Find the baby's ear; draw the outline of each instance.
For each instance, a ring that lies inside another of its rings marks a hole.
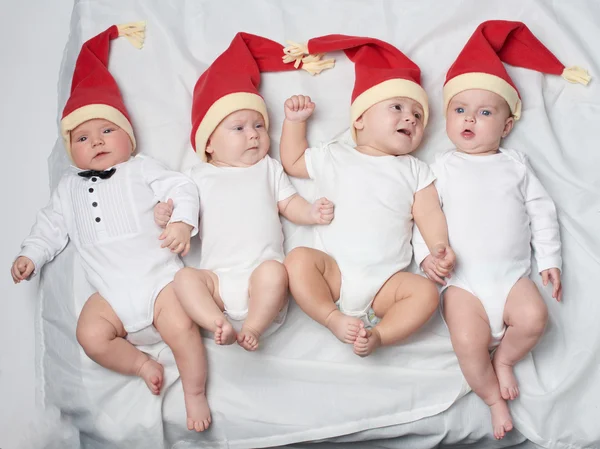
[[[205,148],[205,152],[209,154],[210,154],[214,151],[213,150],[210,146],[210,142],[211,144],[210,137],[207,141]]]
[[[513,116],[511,116],[506,119],[502,135],[502,139],[508,136],[513,128],[515,120]]]
[[[353,124],[356,129],[358,130],[362,130],[364,127],[363,119],[362,115],[356,119]]]

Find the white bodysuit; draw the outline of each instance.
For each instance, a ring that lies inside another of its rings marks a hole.
[[[384,283],[395,273],[406,268],[412,260],[411,242],[413,225],[412,209],[415,193],[431,184],[435,179],[428,165],[409,155],[397,156],[367,156],[342,141],[333,141],[320,147],[307,149],[304,155],[310,178],[316,182],[317,195],[326,197],[335,204],[335,218],[329,226],[315,227],[317,248],[332,256],[338,264],[342,278],[339,307],[342,312],[351,316],[363,317],[367,314],[375,296]]]
[[[540,271],[555,267],[561,269],[561,246],[556,211],[553,202],[529,166],[524,155],[517,151],[500,148],[500,153],[488,156],[473,156],[454,150],[440,154],[431,167],[437,177],[436,186],[448,225],[450,244],[455,252],[457,261],[454,273],[443,290],[452,285],[462,288],[480,299],[489,318],[492,336],[492,346],[497,345],[504,334],[505,328],[503,313],[507,297],[511,289],[520,278],[529,276],[531,267],[531,244]],[[429,252],[419,233],[415,230],[415,259],[419,266]]]
[[[174,279],[174,275],[183,265],[181,259],[167,248],[161,248],[160,236],[162,229],[155,224],[153,210],[157,202],[172,198],[175,206],[170,222],[182,221],[194,227],[193,234],[197,233],[197,220],[199,208],[198,191],[193,182],[181,173],[169,170],[154,160],[144,156],[137,156],[115,166],[116,172],[108,180],[97,177],[85,178],[77,175],[83,170],[73,166],[62,177],[47,206],[39,212],[31,233],[23,242],[20,256],[26,256],[34,262],[36,272],[63,250],[70,239],[81,256],[83,267],[89,282],[111,306],[129,334],[134,333],[150,326],[153,321],[154,303],[161,290]]]
[[[282,263],[284,258],[283,243],[284,238],[278,208],[278,202],[286,199],[296,193],[281,164],[267,155],[261,161],[249,167],[218,167],[208,163],[200,163],[191,169],[190,176],[197,185],[200,193],[200,213],[199,236],[201,240],[201,255],[199,268],[213,271],[219,277],[219,292],[225,306],[225,313],[231,320],[239,322],[245,319],[248,313],[248,297],[249,280],[252,272],[262,263],[271,259]]]

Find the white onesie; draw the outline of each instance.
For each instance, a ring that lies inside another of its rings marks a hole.
[[[190,176],[197,184],[200,194],[200,212],[199,237],[201,241],[201,255],[199,268],[213,271],[219,277],[219,292],[225,306],[226,315],[232,320],[239,322],[245,319],[248,313],[248,297],[249,280],[252,273],[261,263],[270,260],[282,262],[284,258],[283,243],[284,238],[278,208],[278,202],[286,199],[296,193],[281,164],[267,155],[261,161],[249,167],[218,167],[208,163],[200,163],[191,169]]]
[[[559,228],[555,207],[551,199],[529,166],[524,155],[517,151],[500,148],[500,153],[488,156],[474,156],[453,150],[440,154],[431,167],[437,177],[436,186],[448,225],[450,245],[456,253],[457,261],[454,273],[443,290],[452,285],[464,289],[480,299],[489,318],[492,336],[492,346],[497,345],[504,334],[505,328],[503,313],[506,300],[511,289],[519,279],[530,274],[531,244],[534,248],[539,270],[561,267]],[[419,233],[415,230],[415,259],[419,266],[429,252]]]
[[[192,235],[196,234],[199,205],[198,192],[193,182],[181,173],[169,170],[151,158],[139,155],[115,166],[116,171],[108,180],[97,177],[84,178],[78,175],[81,169],[71,166],[61,179],[47,206],[39,212],[30,234],[23,242],[20,256],[26,256],[34,262],[36,272],[63,250],[70,239],[81,256],[83,267],[89,282],[111,306],[129,334],[150,327],[153,321],[154,303],[161,290],[174,279],[174,275],[183,265],[181,259],[167,248],[161,248],[158,238],[163,230],[154,221],[153,209],[158,202],[172,198],[175,206],[170,222],[182,221],[194,227]]]
[[[411,240],[413,225],[412,209],[415,193],[431,184],[435,179],[428,165],[410,155],[398,156],[367,156],[342,141],[333,141],[319,147],[306,149],[305,159],[309,177],[315,181],[318,196],[326,197],[335,204],[335,218],[329,226],[315,227],[317,248],[332,256],[338,264],[342,278],[339,307],[342,312],[351,316],[363,317],[368,311],[377,292],[392,275],[408,266],[412,258]]]

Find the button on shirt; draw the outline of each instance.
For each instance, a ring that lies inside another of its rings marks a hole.
[[[162,288],[173,279],[174,273],[183,266],[179,256],[160,246],[161,242],[158,238],[162,230],[154,221],[153,209],[158,202],[173,198],[175,207],[170,222],[183,222],[193,226],[192,236],[197,233],[199,202],[197,186],[182,173],[169,170],[151,158],[139,155],[116,166],[116,172],[110,179],[82,178],[76,174],[82,169],[73,167],[63,176],[48,205],[40,211],[30,234],[23,243],[20,256],[26,256],[34,262],[36,272],[63,250],[70,238],[80,254],[88,280],[111,305],[129,333],[141,329],[152,323],[154,301]]]

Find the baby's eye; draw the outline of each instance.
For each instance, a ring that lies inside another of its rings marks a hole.
[[[85,136],[81,136],[75,141],[78,142],[85,142],[87,139],[87,137]]]
[[[417,120],[421,120],[422,116],[421,113],[417,113],[419,112],[415,113],[414,112],[414,116]]]
[[[398,104],[396,104],[392,106],[392,108],[398,111],[402,111],[402,105]]]
[[[485,116],[489,116],[492,115],[491,111],[487,110],[483,110],[482,109],[481,114]]]
[[[254,127],[259,128],[263,128],[264,126],[264,124],[263,123],[259,123]]]
[[[456,113],[461,114],[465,112],[464,108],[461,107],[457,107],[455,110]]]
[[[238,131],[242,131],[243,130],[243,126],[236,126],[235,125],[234,130]]]
[[[106,128],[108,129],[104,129],[103,132],[104,134],[108,134],[114,131],[114,129],[112,128]]]

